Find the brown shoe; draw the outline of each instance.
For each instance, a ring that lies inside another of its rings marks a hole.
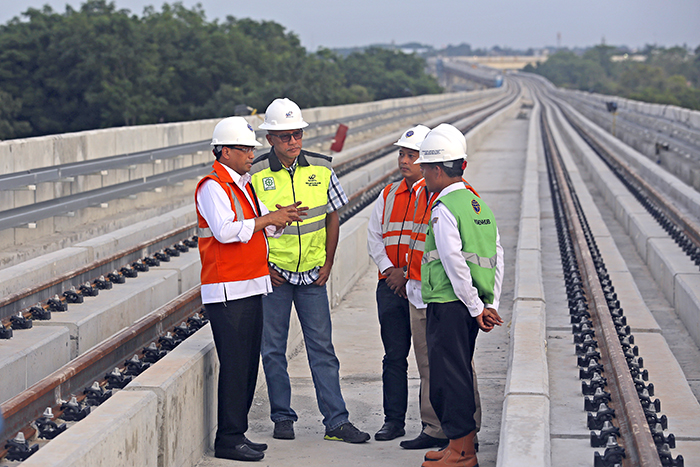
[[[473,431],[468,435],[459,439],[451,440],[449,446],[444,451],[430,452],[426,454],[426,462],[422,463],[422,467],[478,467],[478,462],[474,448],[474,437],[477,431]],[[435,460],[428,460],[428,454],[431,454],[431,457],[437,457],[438,453],[442,454],[440,458]]]

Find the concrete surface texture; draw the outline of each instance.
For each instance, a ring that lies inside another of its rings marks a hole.
[[[416,437],[421,432],[418,405],[419,380],[413,354],[409,355],[409,406],[405,437],[386,442],[375,441],[373,435],[383,424],[381,369],[382,352],[375,298],[376,276],[371,267],[333,311],[334,343],[341,366],[341,384],[352,423],[373,436],[364,446],[323,440],[324,431],[303,346],[299,345],[299,353],[288,362],[292,384],[292,406],[299,415],[299,421],[295,424],[296,440],[273,440],[266,390],[258,391],[250,415],[250,428],[247,434],[252,441],[269,443],[265,458],[258,465],[281,467],[309,465],[318,466],[419,466],[423,461],[424,451],[408,451],[399,447],[399,441]],[[483,410],[482,430],[479,435],[480,446],[479,465],[483,467],[496,465],[509,343],[508,327],[513,299],[515,248],[517,242],[520,213],[519,201],[524,171],[527,136],[527,120],[508,118],[487,138],[478,150],[469,151],[469,163],[465,176],[495,213],[505,253],[506,267],[500,313],[507,324],[490,333],[478,335],[475,357]],[[219,467],[243,464],[228,460],[214,458],[211,450],[197,465],[201,467]]]

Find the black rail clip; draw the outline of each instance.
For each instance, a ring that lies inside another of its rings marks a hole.
[[[615,410],[608,407],[606,403],[601,403],[598,408],[595,414],[588,412],[587,417],[587,422],[589,430],[602,430],[606,421],[611,421],[615,416]]]
[[[131,265],[136,271],[143,272],[149,271],[149,263],[145,262],[140,259],[138,259],[138,260],[132,263]]]
[[[593,395],[596,393],[597,389],[602,388],[607,385],[607,379],[601,376],[598,372],[594,372],[594,373],[590,381],[582,381],[582,391],[583,395]]]
[[[86,401],[88,405],[93,406],[98,406],[104,402],[112,396],[112,390],[103,388],[96,380],[92,386],[85,388],[82,393],[86,395]]]
[[[14,439],[6,441],[5,447],[8,451],[6,459],[10,461],[23,461],[25,460],[39,449],[39,445],[35,444],[30,447],[24,436],[24,432],[19,432]]]
[[[66,402],[64,401],[61,405],[62,414],[61,417],[63,420],[70,421],[78,421],[84,419],[90,412],[90,407],[78,402],[75,396],[72,396],[70,401]]]
[[[78,294],[76,289],[74,288],[76,287],[71,287],[71,289],[67,291],[64,292],[63,295],[65,298],[67,303],[83,303],[85,298],[81,295],[83,294]]]
[[[198,237],[196,236],[194,236],[190,238],[192,239],[185,239],[183,242],[187,247],[192,248],[196,248],[198,245]]]
[[[664,435],[663,430],[661,424],[655,424],[651,429],[651,433],[654,441],[658,448],[666,444],[671,448],[676,448],[675,436],[672,432],[667,436]]]
[[[137,376],[150,367],[151,363],[146,362],[139,359],[138,355],[134,355],[131,359],[125,361],[126,368],[124,374],[127,375]]]
[[[182,322],[182,323],[174,328],[174,331],[177,337],[183,340],[192,335],[196,330],[190,329],[187,324],[186,322]]]
[[[144,347],[142,351],[144,356],[142,361],[150,363],[155,363],[166,355],[168,351],[159,349],[155,343],[156,342],[152,342],[148,347]]]
[[[121,374],[123,373],[116,367],[112,372],[104,376],[108,382],[107,389],[123,389],[128,383],[132,381],[133,376]]]
[[[120,269],[120,273],[121,271],[122,276],[129,278],[134,278],[138,276],[138,270],[133,267],[129,265],[121,267]]]
[[[51,312],[43,307],[39,302],[36,305],[30,308],[30,312],[33,320],[51,320]]]
[[[596,411],[601,403],[607,403],[611,401],[611,394],[605,391],[601,388],[597,388],[593,397],[584,397],[584,410],[589,411]]]
[[[107,277],[110,282],[113,283],[122,284],[126,282],[126,277],[127,277],[124,273],[120,274],[119,271],[115,270],[113,272],[109,273]],[[125,266],[122,270],[127,269]]]
[[[106,279],[104,275],[101,275],[100,277],[93,282],[93,286],[99,290],[103,290],[112,289],[113,285],[113,281],[109,280]]]
[[[194,315],[188,318],[187,323],[190,328],[196,330],[194,331],[198,330],[208,323],[209,321],[198,314],[194,314]]]
[[[0,339],[11,339],[13,335],[13,331],[11,327],[6,327],[0,323]]]
[[[179,257],[180,255],[180,250],[174,247],[165,247],[163,251],[165,254],[172,257],[172,256]]]
[[[80,290],[82,295],[85,296],[95,296],[99,295],[99,290],[98,288],[93,286],[90,282],[85,282],[84,284],[80,285],[79,290]]]
[[[641,394],[645,390],[648,392],[649,396],[654,396],[654,384],[652,383],[645,384],[641,376],[642,375],[638,375],[632,379],[635,385],[637,392]]]
[[[158,341],[161,346],[161,349],[168,351],[173,349],[182,342],[182,339],[175,337],[172,333],[168,332],[163,336],[159,337]]]
[[[594,457],[594,467],[614,467],[622,464],[622,459],[626,458],[625,449],[617,444],[616,436],[610,436],[607,441],[606,448],[602,457],[599,452],[595,452]]]
[[[48,299],[47,304],[50,311],[55,312],[62,312],[67,311],[68,308],[67,303],[62,302],[57,294],[53,297]]]
[[[654,411],[654,407],[649,407],[644,409],[645,417],[649,426],[654,426],[658,424],[661,426],[662,430],[668,429],[668,420],[666,415],[662,415],[659,417],[657,413]]]
[[[654,409],[657,413],[661,411],[661,402],[658,398],[652,401],[648,390],[645,389],[638,393],[639,397],[642,407],[646,409],[653,405]]]
[[[587,367],[580,368],[579,373],[579,379],[589,379],[593,378],[594,374],[603,372],[604,366],[598,363],[594,360],[590,360]]]
[[[39,432],[38,437],[44,439],[53,439],[67,429],[67,426],[64,422],[60,425],[53,421],[54,416],[51,407],[47,407],[42,416],[35,421],[34,424]]]
[[[591,360],[595,360],[596,364],[601,357],[600,352],[590,347],[588,347],[584,355],[579,355],[578,360],[578,366],[583,367],[587,367],[590,363]]]
[[[592,431],[590,433],[590,441],[591,447],[605,447],[610,436],[616,437],[620,436],[620,429],[612,424],[610,421],[606,421],[603,426],[599,433]]]
[[[144,257],[143,261],[147,266],[152,267],[160,266],[160,262],[159,258],[146,256],[147,257]]]
[[[160,252],[156,252],[154,255],[155,259],[161,262],[170,262],[170,255],[164,251]]]
[[[33,323],[31,319],[25,318],[21,312],[17,312],[19,314],[10,316],[10,321],[12,329],[16,330],[25,329],[29,329],[33,327]]]
[[[675,459],[673,458],[668,444],[664,444],[663,446],[657,448],[661,462],[663,467],[684,467],[684,459],[682,455],[678,455]]]
[[[597,346],[597,341],[592,338],[595,337],[595,331],[586,324],[581,324],[581,332],[574,333],[574,343],[579,344],[587,344]]]
[[[577,323],[573,323],[572,326],[572,333],[575,334],[580,333],[583,328],[584,325],[590,327],[588,328],[592,328],[593,324],[591,320],[586,318],[583,319],[583,320]]]

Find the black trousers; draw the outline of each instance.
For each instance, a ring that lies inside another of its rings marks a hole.
[[[385,417],[385,422],[393,422],[402,428],[405,424],[405,418],[408,400],[408,359],[411,343],[410,312],[408,300],[397,295],[386,285],[386,280],[382,279],[377,283],[376,296],[380,326],[380,331],[385,353],[382,361],[383,405]]]
[[[479,330],[476,320],[461,301],[444,303],[429,303],[427,310],[427,328],[426,333],[430,374],[430,401],[439,419],[445,435],[450,439],[458,439],[467,435],[476,429],[474,415],[476,408],[474,396],[473,373],[471,364],[477,335]]]
[[[248,413],[252,404],[256,384],[259,365],[263,318],[262,309],[262,295],[258,295],[241,299],[205,305],[212,330],[220,364],[218,386],[218,425],[214,449],[227,449],[241,443],[248,428]]]

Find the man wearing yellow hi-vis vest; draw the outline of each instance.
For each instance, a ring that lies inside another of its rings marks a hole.
[[[309,125],[303,120],[299,107],[287,98],[274,100],[266,110],[264,123],[258,128],[268,131],[267,140],[272,147],[270,152],[255,159],[251,171],[253,185],[260,199],[268,206],[286,205],[299,201],[309,209],[303,223],[294,222],[286,228],[280,238],[269,240],[269,262],[273,293],[263,297],[263,335],[261,352],[270,402],[271,418],[274,423],[273,437],[279,439],[295,439],[293,424],[299,418],[291,406],[291,386],[287,368],[286,352],[292,301],[301,324],[318,403],[325,427],[325,439],[363,444],[370,437],[349,422],[349,415],[341,392],[339,378],[339,363],[332,344],[330,312],[326,289],[339,237],[339,218],[337,210],[349,202],[331,166],[331,157],[302,150],[303,128]]]
[[[423,467],[473,467],[478,464],[474,444],[476,432],[472,359],[479,329],[488,332],[503,322],[497,311],[499,304],[503,273],[503,254],[494,216],[484,201],[465,188],[461,178],[466,165],[466,140],[459,130],[448,124],[441,124],[427,135],[420,148],[419,162],[428,191],[438,194],[432,206],[430,219],[421,266],[421,292],[423,301],[428,304],[426,331],[430,372],[430,400],[444,432],[450,441],[444,450],[427,452]]]

